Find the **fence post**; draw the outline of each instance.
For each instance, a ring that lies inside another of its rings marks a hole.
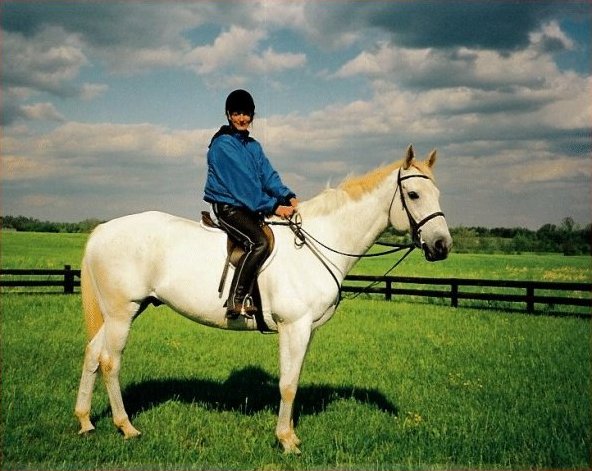
[[[388,278],[385,281],[385,300],[387,301],[391,301],[392,297],[392,280]]]
[[[64,268],[64,294],[73,294],[74,292],[74,274],[72,270],[71,269],[71,265],[65,265]]]
[[[526,287],[526,294],[527,312],[529,313],[533,313],[534,311],[534,286],[530,285]]]
[[[457,281],[453,280],[451,282],[451,307],[457,308],[458,306],[458,289],[459,285]]]

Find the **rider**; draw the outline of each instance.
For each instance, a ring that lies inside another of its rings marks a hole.
[[[244,90],[235,90],[228,95],[225,106],[225,111],[228,124],[221,127],[212,138],[207,155],[208,170],[203,199],[210,204],[221,226],[233,240],[242,246],[245,251],[237,264],[226,305],[227,309],[226,317],[233,319],[241,315],[251,319],[256,310],[250,297],[252,288],[259,269],[266,258],[269,244],[264,234],[262,225],[265,216],[274,214],[284,219],[293,216],[299,201],[293,192],[285,186],[265,155],[259,142],[249,136],[248,129],[252,122],[255,114],[255,105],[251,94]]]

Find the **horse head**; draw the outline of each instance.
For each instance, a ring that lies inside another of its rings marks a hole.
[[[429,261],[436,261],[446,259],[452,247],[452,239],[443,213],[439,203],[439,191],[434,182],[432,170],[437,158],[436,150],[432,150],[425,161],[416,161],[413,148],[411,144],[407,149],[405,158],[397,173],[397,182],[389,213],[390,222],[396,230],[410,231],[415,244],[424,251],[425,258]]]

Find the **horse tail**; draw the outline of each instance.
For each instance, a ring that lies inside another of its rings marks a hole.
[[[83,259],[81,270],[81,288],[82,302],[88,339],[89,341],[93,339],[104,323],[104,317],[99,302],[91,267],[90,268],[88,258],[86,255]]]

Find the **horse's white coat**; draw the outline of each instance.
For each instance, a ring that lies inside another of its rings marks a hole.
[[[241,319],[230,321],[225,318],[226,291],[221,298],[217,290],[225,259],[226,235],[206,229],[200,223],[158,212],[147,212],[115,219],[98,227],[88,241],[82,267],[82,288],[87,320],[90,338],[86,351],[76,409],[81,425],[81,433],[94,429],[90,419],[91,399],[96,373],[100,365],[110,399],[114,421],[127,438],[140,434],[130,423],[124,408],[118,379],[121,357],[133,318],[144,300],[153,296],[195,322],[224,329],[256,330],[254,321]],[[302,366],[313,331],[329,320],[334,312],[338,291],[335,281],[326,269],[307,247],[296,246],[293,232],[286,226],[274,226],[277,254],[258,276],[265,316],[271,328],[279,333],[280,385],[281,400],[276,433],[286,452],[298,452],[300,442],[293,430],[292,410]],[[432,166],[435,153],[427,164],[412,165],[413,153],[411,147],[400,171],[398,165],[369,190],[353,197],[340,190],[330,190],[299,206],[304,229],[328,246],[343,252],[361,254],[367,251],[390,222],[399,230],[409,230],[409,221],[396,190],[398,172],[417,173]],[[440,210],[438,200],[439,193],[431,179],[406,179],[402,190],[405,194],[412,191],[421,195],[420,199],[406,200],[410,213],[417,220]],[[443,259],[452,245],[445,219],[437,216],[421,229],[426,251],[438,245]],[[340,283],[357,259],[318,248]]]

